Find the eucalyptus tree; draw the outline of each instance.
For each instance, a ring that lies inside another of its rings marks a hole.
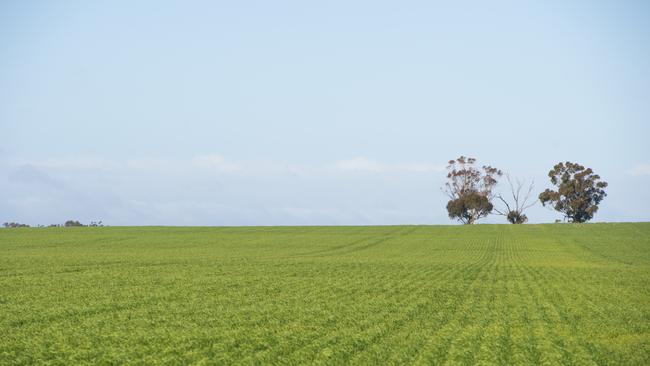
[[[607,182],[601,180],[601,177],[590,168],[586,168],[580,164],[569,162],[564,163],[560,162],[554,166],[552,170],[548,173],[552,184],[556,186],[556,190],[547,189],[539,195],[539,199],[544,206],[550,206],[564,215],[564,218],[570,222],[579,223],[585,222],[593,218],[594,214],[598,211],[598,205],[607,195],[604,189],[608,186]]]
[[[476,158],[462,156],[454,160],[449,160],[447,168],[448,172],[447,177],[447,181],[442,191],[450,198],[446,207],[450,218],[455,219],[464,224],[473,224],[479,219],[486,216],[491,213],[494,207],[492,203],[493,195],[492,191],[498,182],[498,178],[503,174],[500,170],[491,166],[476,167]]]

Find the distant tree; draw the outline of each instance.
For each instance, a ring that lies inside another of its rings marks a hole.
[[[600,176],[594,173],[592,169],[575,163],[569,162],[564,163],[560,162],[548,173],[552,184],[556,186],[557,190],[547,189],[539,195],[539,199],[545,207],[547,204],[562,213],[569,222],[580,223],[585,222],[593,218],[598,209],[598,205],[606,196],[604,189],[608,186],[607,182],[601,181]]]
[[[522,224],[528,221],[527,217],[524,213],[525,210],[535,205],[536,201],[529,203],[527,202],[531,197],[531,193],[534,187],[534,180],[529,184],[526,193],[522,196],[522,190],[525,185],[525,181],[516,180],[516,184],[513,183],[509,175],[506,174],[506,178],[508,182],[512,200],[510,203],[500,194],[496,196],[504,205],[505,207],[501,208],[495,207],[494,210],[498,214],[506,217],[507,221],[513,224]]]
[[[82,224],[78,221],[73,220],[69,220],[64,223],[64,227],[80,227],[85,226]]]
[[[91,221],[89,225],[87,226],[92,227],[102,227],[104,226],[102,221]]]
[[[16,228],[27,227],[31,227],[28,225],[15,222],[6,222],[2,225],[6,228]]]
[[[493,210],[492,197],[493,199],[492,190],[497,183],[497,180],[503,173],[496,168],[489,166],[482,166],[480,169],[475,166],[476,158],[462,156],[454,160],[450,160],[447,167],[448,171],[447,177],[448,181],[442,191],[450,198],[447,204],[447,210],[450,218],[458,220],[464,224],[473,224],[479,219],[488,215]]]

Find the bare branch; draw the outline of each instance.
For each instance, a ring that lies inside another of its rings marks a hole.
[[[498,215],[507,216],[508,212],[510,212],[510,208],[508,204],[503,198],[501,195],[497,195],[496,197],[504,203],[506,207],[506,210],[502,210],[496,207],[495,205],[494,210]]]
[[[508,183],[510,191],[510,195],[512,198],[512,205],[505,200],[501,194],[496,197],[505,205],[505,209],[499,208],[493,209],[500,215],[506,216],[509,222],[514,223],[523,223],[527,221],[526,215],[524,214],[525,210],[535,205],[536,201],[534,201],[530,204],[527,203],[531,196],[534,186],[534,180],[532,180],[526,191],[526,194],[522,196],[522,191],[526,184],[526,179],[516,179],[514,180],[506,173],[506,179]]]

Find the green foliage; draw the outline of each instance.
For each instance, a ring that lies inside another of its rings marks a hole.
[[[147,228],[104,227],[80,230],[42,229],[0,230],[0,365],[37,364],[61,365],[160,364],[275,365],[324,364],[392,365],[401,364],[438,365],[646,365],[650,364],[650,224],[632,224],[345,227]]]
[[[527,222],[528,220],[527,216],[521,212],[516,210],[510,210],[512,211],[508,211],[506,217],[508,222],[512,224],[523,224]]]
[[[472,224],[478,219],[487,216],[492,211],[493,206],[486,196],[476,192],[467,192],[467,193],[456,199],[449,201],[446,207],[450,218],[455,219],[459,219],[462,223]]]
[[[454,160],[450,160],[448,167],[447,182],[442,190],[450,199],[447,205],[448,214],[450,218],[456,219],[465,224],[473,224],[479,219],[486,216],[492,211],[493,207],[491,202],[492,196],[492,190],[498,182],[497,180],[503,173],[496,168],[489,166],[482,166],[480,169],[475,166],[476,162],[475,158],[462,156]]]
[[[568,162],[556,164],[553,169],[548,174],[552,184],[558,187],[556,191],[547,189],[538,196],[544,206],[550,205],[556,210],[562,213],[571,222],[581,223],[592,219],[598,209],[598,205],[606,196],[604,189],[609,184],[600,180],[600,176],[594,173],[592,169],[575,163]]]
[[[3,227],[8,228],[17,228],[30,227],[29,225],[15,222],[5,222],[4,224],[3,222]]]
[[[64,227],[81,227],[86,226],[84,225],[78,221],[74,220],[69,220],[64,223]]]

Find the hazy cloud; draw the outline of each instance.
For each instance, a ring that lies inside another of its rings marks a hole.
[[[31,186],[41,190],[47,188],[61,189],[65,188],[64,184],[58,180],[52,177],[36,166],[29,164],[21,164],[10,169],[7,176],[8,181],[23,186]]]
[[[85,221],[101,219],[110,224],[205,224],[209,225],[284,224],[328,224],[416,222],[428,213],[430,205],[419,199],[409,201],[410,208],[402,207],[400,201],[405,192],[390,192],[392,185],[378,184],[374,175],[360,175],[351,182],[348,178],[356,172],[370,172],[380,174],[390,174],[390,181],[414,186],[422,179],[420,173],[437,172],[441,167],[426,163],[410,163],[388,164],[361,157],[321,164],[296,164],[289,162],[264,160],[238,161],[213,153],[178,159],[148,157],[127,159],[75,158],[49,158],[41,160],[19,160],[7,161],[4,177],[0,176],[0,187],[11,194],[1,203],[3,219],[47,224],[69,219]],[[427,180],[434,177],[429,173]]]
[[[351,171],[374,172],[381,172],[386,171],[387,167],[382,164],[364,157],[356,157],[351,159],[343,160],[339,161],[335,163],[335,167],[340,171]]]
[[[132,159],[126,161],[125,165],[127,168],[138,169],[162,169],[169,168],[170,164],[170,161],[162,159],[152,158],[138,158]]]
[[[222,156],[217,154],[210,154],[208,155],[199,155],[192,158],[192,164],[197,167],[202,168],[212,169],[222,171],[238,171],[243,170],[243,165],[228,161]]]
[[[373,172],[377,173],[388,172],[413,172],[417,173],[440,172],[444,170],[444,165],[438,165],[434,164],[417,162],[413,163],[393,164],[387,164],[378,162],[365,157],[356,157],[351,159],[341,160],[335,163],[336,169],[343,172]]]
[[[86,157],[84,158],[49,158],[37,160],[16,160],[12,162],[12,165],[17,166],[31,166],[41,168],[47,168],[78,169],[87,169],[110,168],[116,167],[118,163],[107,159]]]
[[[629,175],[634,176],[650,176],[650,164],[639,164],[634,167],[627,172]]]
[[[407,164],[397,165],[397,170],[412,172],[424,173],[431,172],[443,172],[445,169],[445,165],[438,164],[420,163],[409,163]]]

